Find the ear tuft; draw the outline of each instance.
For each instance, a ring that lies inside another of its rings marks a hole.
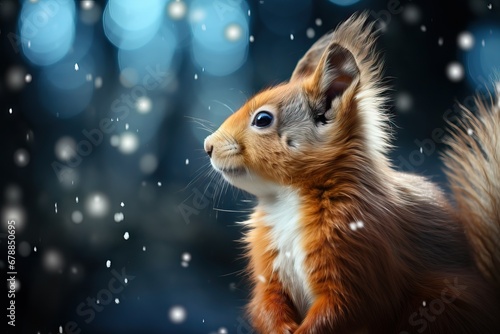
[[[323,36],[318,40],[314,43],[304,56],[300,59],[291,77],[290,81],[301,79],[313,74],[317,67],[320,61],[322,56],[329,45],[333,37],[333,33],[330,33]]]
[[[319,93],[324,96],[330,101],[343,94],[346,89],[358,78],[360,72],[353,54],[345,48],[335,43],[331,43],[323,55],[321,60],[315,71],[313,80],[315,88],[319,89]]]

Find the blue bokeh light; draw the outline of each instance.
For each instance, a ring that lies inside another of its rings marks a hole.
[[[86,73],[92,72],[93,66],[93,62],[86,59],[84,61],[80,61],[78,64],[79,71],[74,70],[75,63],[68,61],[62,61],[59,63],[51,66],[47,66],[42,72],[44,77],[53,85],[59,89],[64,90],[69,90],[77,88],[83,85],[86,81]]]
[[[330,0],[330,2],[331,2],[338,5],[343,6],[349,6],[354,4],[360,1],[361,0]]]
[[[87,57],[78,63],[78,71],[75,70],[75,63],[69,60],[65,60],[53,65],[45,67],[40,75],[38,87],[40,100],[45,109],[61,118],[70,118],[82,112],[89,104],[93,96],[94,86],[92,81],[87,80],[87,74],[94,72],[94,62],[91,57]]]
[[[43,66],[53,64],[60,60],[70,51],[75,35],[75,3],[70,1],[40,0],[36,2],[24,1],[19,20],[19,29],[23,53],[33,64]]]
[[[193,37],[192,44],[193,59],[199,68],[203,68],[207,73],[218,76],[228,75],[241,67],[245,62],[247,57],[249,32],[247,10],[249,9],[245,1],[237,5],[220,8],[214,3],[202,1],[195,1],[191,6],[190,20]]]
[[[121,49],[127,49],[129,50],[138,48],[148,43],[156,34],[161,26],[164,19],[166,0],[150,0],[146,1],[128,0],[109,0],[106,6],[103,16],[103,20],[104,30],[107,37],[114,45]]]
[[[118,58],[120,70],[131,69],[134,71],[130,72],[122,72],[126,77],[128,73],[133,73],[134,77],[135,78],[127,77],[128,81],[135,85],[139,79],[140,82],[150,71],[158,69],[162,71],[166,71],[170,69],[172,60],[176,50],[177,44],[177,39],[173,32],[168,27],[163,27],[148,43],[137,49],[131,50],[120,49],[118,52]]]
[[[77,23],[76,28],[76,33],[75,40],[67,55],[62,60],[70,59],[72,61],[77,62],[86,57],[89,56],[89,52],[92,56],[97,58],[97,54],[95,51],[95,49],[91,51],[93,45],[96,41],[94,39],[94,30],[93,26],[86,25],[81,23]]]
[[[194,61],[208,73],[218,76],[223,76],[228,75],[239,69],[245,62],[247,58],[247,47],[237,48],[223,52],[213,50],[204,46],[204,45],[197,43],[193,43],[192,49]]]
[[[484,88],[493,90],[493,80],[499,80],[500,66],[500,24],[483,24],[474,26],[470,31],[474,37],[475,43],[473,48],[463,53],[464,63],[466,67],[467,79],[470,86],[476,90],[480,90]]]

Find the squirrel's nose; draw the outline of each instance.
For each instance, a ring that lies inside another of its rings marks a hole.
[[[209,138],[207,137],[204,142],[204,149],[205,151],[208,155],[211,158],[213,150],[213,145],[209,142]]]
[[[213,150],[213,145],[211,145],[206,147],[205,146],[205,150],[209,157],[211,158]]]

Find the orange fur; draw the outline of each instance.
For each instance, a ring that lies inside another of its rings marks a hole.
[[[453,171],[451,176],[462,215],[458,216],[439,188],[424,178],[394,171],[386,156],[389,143],[379,60],[373,50],[375,40],[371,24],[366,24],[366,14],[350,18],[334,32],[319,40],[299,63],[290,81],[259,93],[225,121],[217,131],[206,139],[205,148],[211,157],[212,165],[232,184],[255,195],[259,202],[247,223],[248,231],[244,240],[248,247],[249,269],[254,287],[248,309],[254,327],[260,333],[293,333],[298,334],[331,333],[500,333],[498,289],[493,286],[500,276],[498,242],[487,235],[491,232],[499,238],[500,222],[497,208],[488,207],[489,203],[500,203],[499,183],[485,191],[471,184],[463,191],[464,175],[472,169],[458,154],[469,152],[470,140],[462,139],[465,134],[459,131],[447,164]],[[500,140],[495,139],[485,158],[477,162],[484,175],[500,175],[498,151]],[[470,125],[477,132],[488,130],[500,131],[499,117],[488,117],[484,110],[482,120]],[[263,111],[274,120],[269,124],[258,128],[254,123],[256,115]],[[470,200],[492,214],[482,215],[466,202]]]

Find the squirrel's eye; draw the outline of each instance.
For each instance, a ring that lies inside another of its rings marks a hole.
[[[253,121],[252,124],[253,125],[259,128],[263,128],[267,127],[272,124],[273,119],[273,115],[269,112],[265,111],[261,111],[255,116]]]

